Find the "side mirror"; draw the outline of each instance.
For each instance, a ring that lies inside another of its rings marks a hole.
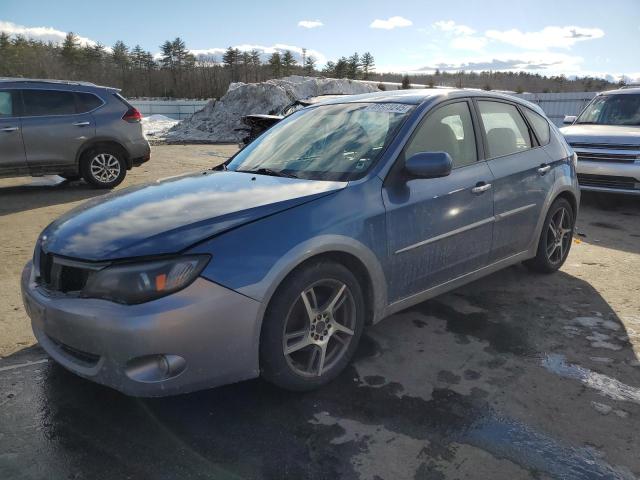
[[[452,169],[452,160],[449,154],[445,152],[418,152],[405,161],[405,169],[413,176],[425,178],[431,178],[444,177],[449,175]]]
[[[572,124],[576,121],[577,117],[578,116],[572,115],[566,115],[563,120],[563,124],[568,125]]]

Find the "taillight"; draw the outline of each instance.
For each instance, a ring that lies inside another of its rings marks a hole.
[[[142,117],[141,113],[135,108],[131,106],[123,116],[122,119],[130,123],[137,123],[141,121]]]

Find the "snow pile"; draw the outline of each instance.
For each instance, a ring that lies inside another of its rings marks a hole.
[[[154,114],[142,118],[142,128],[145,135],[157,138],[162,138],[173,127],[180,123],[180,120],[176,120],[160,114]]]
[[[236,83],[231,84],[226,94],[217,101],[213,99],[202,109],[173,128],[166,136],[168,142],[191,142],[236,143],[242,141],[246,134],[246,127],[241,120],[243,116],[251,114],[281,114],[283,109],[295,101],[322,95],[351,94],[361,94],[377,91],[375,86],[345,79],[330,79],[296,76],[292,76],[254,84]]]

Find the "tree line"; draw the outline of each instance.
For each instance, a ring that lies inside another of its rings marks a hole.
[[[155,56],[138,45],[131,47],[118,40],[110,49],[100,44],[82,45],[74,33],[68,33],[62,43],[45,42],[0,32],[0,76],[81,80],[120,88],[127,97],[218,98],[224,94],[231,82],[257,82],[294,74],[402,83],[403,88],[409,88],[413,84],[482,88],[488,90],[502,90],[538,92],[595,91],[611,88],[612,83],[596,78],[567,79],[563,76],[549,77],[523,72],[452,72],[436,70],[432,73],[406,75],[375,72],[375,58],[368,51],[361,55],[357,53],[329,61],[319,70],[316,59],[303,48],[300,62],[292,51],[276,51],[267,56],[258,50],[243,51],[232,47],[227,48],[220,58],[209,55],[193,55],[182,39],[167,40],[160,47],[160,53]]]

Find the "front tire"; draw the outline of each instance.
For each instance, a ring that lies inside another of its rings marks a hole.
[[[555,200],[548,211],[539,240],[536,257],[523,263],[533,271],[543,273],[552,273],[558,270],[565,262],[571,247],[575,222],[575,218],[573,209],[569,202],[565,198],[560,198]]]
[[[119,150],[109,147],[104,147],[92,150],[84,154],[81,163],[81,174],[86,182],[98,188],[110,189],[115,187],[121,183],[124,179],[126,174],[126,164],[122,154]]]
[[[334,262],[324,261],[304,267],[290,275],[277,290],[266,312],[262,329],[260,348],[261,371],[264,378],[277,386],[293,391],[307,391],[321,387],[338,376],[351,360],[358,345],[365,324],[365,305],[361,287],[355,276],[345,267]]]

